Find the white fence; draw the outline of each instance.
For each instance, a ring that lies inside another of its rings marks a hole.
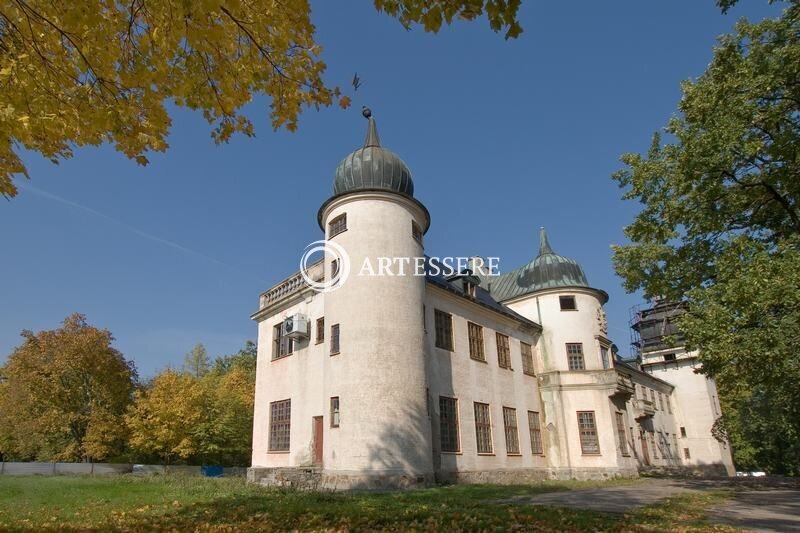
[[[201,466],[183,465],[152,465],[97,463],[67,463],[19,462],[0,462],[0,475],[63,475],[67,474],[100,475],[123,474],[127,473],[142,474],[159,474],[202,475]],[[223,476],[246,476],[246,468],[242,467],[223,468]]]

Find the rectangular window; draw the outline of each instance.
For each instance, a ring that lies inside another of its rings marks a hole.
[[[684,458],[688,460],[691,459],[690,451],[689,448],[685,448],[683,449],[684,453]]]
[[[270,418],[269,451],[289,451],[290,447],[290,429],[291,407],[291,399],[279,401],[270,403]]]
[[[419,225],[414,221],[411,222],[412,226],[412,236],[415,240],[421,244],[422,244],[422,240],[423,236],[422,231]]]
[[[339,324],[335,324],[331,326],[330,347],[330,351],[331,355],[334,355],[340,353],[340,328]]]
[[[575,298],[574,296],[559,296],[560,308],[563,311],[570,311],[577,310]]]
[[[543,454],[543,445],[542,441],[540,421],[538,412],[528,411],[528,419],[531,443],[532,453],[536,455],[540,455]]]
[[[435,324],[436,338],[435,343],[436,347],[451,351],[453,351],[453,349],[452,315],[439,310],[435,308]]]
[[[440,396],[439,400],[440,420],[440,433],[441,451],[446,452],[460,452],[460,446],[458,416],[458,406],[457,399]]]
[[[670,354],[666,354],[662,357],[664,357],[664,362],[672,362],[676,361],[676,354],[672,353]]]
[[[324,342],[324,316],[316,320],[316,344],[320,344],[320,343]]]
[[[503,411],[505,435],[507,454],[512,455],[520,455],[519,444],[519,438],[516,411],[514,408],[503,407]]]
[[[347,230],[347,224],[346,213],[345,213],[336,217],[329,222],[328,229],[329,227],[328,235],[328,239],[332,238],[337,235]]]
[[[568,358],[568,366],[569,370],[584,370],[585,368],[584,357],[582,347],[582,343],[567,343],[566,347]]]
[[[273,327],[273,344],[272,361],[292,354],[294,343],[293,339],[285,335],[284,326],[284,322],[280,322]]]
[[[615,413],[616,418],[616,422],[620,448],[622,456],[629,456],[626,433],[623,415],[620,411]]]
[[[609,349],[605,346],[601,346],[600,350],[601,354],[601,359],[603,368],[606,369],[610,368],[609,353]]]
[[[468,321],[469,348],[470,358],[481,361],[485,361],[483,330],[483,327]]]
[[[498,358],[498,363],[501,368],[511,369],[509,337],[500,333],[496,333],[496,337]]]
[[[594,411],[577,412],[580,441],[583,455],[596,455],[600,454],[599,441],[595,421],[595,415]]]
[[[330,426],[333,428],[338,428],[340,424],[340,406],[339,397],[331,397],[330,404]]]
[[[477,447],[478,454],[489,454],[493,453],[491,422],[490,412],[488,404],[474,402],[474,409]]]
[[[535,375],[532,346],[529,344],[524,342],[520,342],[520,346],[521,356],[522,360],[523,372],[528,375],[535,376]]]
[[[680,431],[681,435],[682,438],[686,438],[687,436],[686,428],[684,427],[680,427]]]
[[[670,397],[670,395],[667,395],[666,397],[666,401],[668,412],[669,414],[673,414]]]

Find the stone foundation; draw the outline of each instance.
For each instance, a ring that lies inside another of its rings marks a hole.
[[[657,477],[695,477],[699,478],[730,477],[731,475],[724,464],[719,463],[715,464],[693,465],[655,466],[643,466],[638,469],[641,475]]]
[[[319,468],[308,467],[284,468],[250,467],[247,473],[247,478],[249,482],[271,487],[285,487],[303,490],[391,490],[420,488],[433,485],[434,481],[433,475],[413,475],[403,472],[369,472],[325,471]]]
[[[533,468],[527,469],[476,471],[466,471],[444,472],[437,473],[436,480],[441,483],[488,484],[499,484],[503,485],[522,484],[540,482],[546,480],[598,480],[618,478],[633,478],[638,477],[638,472],[634,469],[584,468]]]

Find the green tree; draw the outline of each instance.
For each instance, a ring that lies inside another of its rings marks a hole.
[[[235,368],[239,368],[246,372],[255,376],[257,359],[257,345],[252,341],[248,340],[243,348],[236,353],[231,355],[220,356],[215,359],[211,370],[219,374],[223,374],[228,372]]]
[[[137,377],[134,365],[112,346],[113,338],[110,332],[90,326],[83,315],[73,314],[65,319],[62,328],[37,332],[23,331],[24,344],[15,349],[0,372],[4,379],[0,389],[0,445],[5,456],[26,459],[73,461],[84,460],[101,460],[121,452],[126,438],[122,417],[131,400]]]
[[[266,94],[273,128],[295,129],[304,108],[350,104],[349,98],[323,81],[326,66],[321,57],[322,49],[316,41],[309,0],[199,0],[178,2],[135,0],[99,1],[0,0],[0,195],[12,197],[18,192],[11,178],[27,171],[19,156],[19,148],[38,152],[54,162],[71,157],[75,147],[108,143],[140,164],[147,164],[147,153],[165,151],[171,122],[166,103],[201,111],[212,128],[215,142],[226,142],[235,133],[254,135],[253,125],[241,109],[257,95]],[[494,31],[505,30],[506,38],[516,37],[522,30],[515,17],[522,0],[374,0],[376,8],[398,19],[408,28],[418,23],[433,33],[456,18],[471,20],[485,12]]]
[[[197,343],[190,352],[185,355],[182,367],[183,372],[196,378],[200,378],[208,372],[210,368],[210,363],[206,349],[202,343]]]
[[[624,197],[641,202],[643,209],[625,231],[632,244],[614,247],[614,265],[629,291],[643,290],[647,297],[663,296],[673,300],[688,299],[690,312],[680,324],[690,347],[699,348],[704,372],[716,378],[727,413],[716,429],[729,435],[739,464],[763,466],[777,472],[797,472],[800,468],[798,449],[787,444],[800,433],[800,397],[795,390],[800,373],[800,342],[797,306],[800,290],[797,276],[800,229],[800,61],[800,6],[793,1],[780,18],[754,23],[739,21],[735,34],[722,37],[706,72],[696,80],[683,82],[679,113],[665,128],[671,142],[664,144],[657,133],[647,154],[628,154],[621,157],[627,167],[613,176],[626,191]]]

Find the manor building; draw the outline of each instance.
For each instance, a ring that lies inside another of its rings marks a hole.
[[[677,308],[642,310],[636,322],[640,358],[627,362],[620,359],[608,334],[604,308],[608,294],[590,285],[580,264],[555,252],[542,228],[538,253],[528,264],[500,276],[481,275],[477,267],[445,275],[434,271],[426,261],[426,275],[369,276],[355,273],[364,262],[384,257],[425,258],[424,237],[432,222],[428,210],[416,197],[410,170],[397,155],[381,146],[372,114],[367,109],[368,129],[365,145],[345,157],[336,170],[332,195],[319,209],[318,222],[327,240],[346,252],[352,271],[334,290],[318,291],[313,284],[342,277],[343,260],[328,247],[324,258],[262,293],[253,319],[258,322],[258,354],[251,481],[267,484],[301,484],[334,489],[409,487],[440,481],[473,482],[523,482],[528,480],[634,476],[644,468],[687,468],[732,473],[729,447],[712,436],[711,426],[720,413],[713,381],[695,372],[698,356],[662,342]]]

